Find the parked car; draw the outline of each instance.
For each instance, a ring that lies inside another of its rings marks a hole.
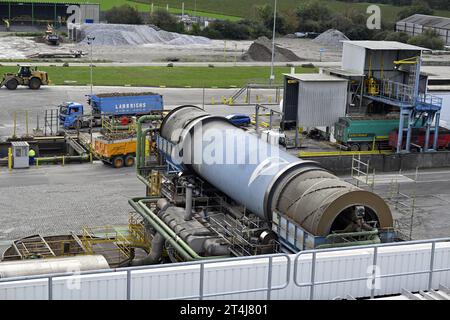
[[[225,117],[232,123],[237,126],[245,125],[249,125],[251,122],[251,120],[249,116],[248,115],[240,114],[232,114]]]

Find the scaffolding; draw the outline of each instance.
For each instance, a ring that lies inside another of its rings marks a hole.
[[[112,268],[122,266],[134,258],[136,248],[142,249],[146,252],[150,252],[151,246],[151,242],[141,219],[134,214],[130,214],[128,225],[92,227],[84,227],[80,234],[70,233],[69,235],[49,236],[44,237],[40,234],[17,240],[12,243],[11,247],[6,250],[2,258],[3,261],[34,259],[44,259],[67,256],[86,255],[103,255]]]

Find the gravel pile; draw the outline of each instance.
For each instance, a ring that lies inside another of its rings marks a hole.
[[[254,41],[251,45],[248,50],[243,56],[243,60],[248,61],[271,61],[272,53],[272,41],[266,37],[261,37]],[[275,45],[274,61],[281,62],[299,61],[302,59],[295,55],[291,50]]]
[[[133,25],[111,24],[83,24],[81,28],[82,39],[81,43],[87,43],[87,36],[95,37],[93,45],[120,46],[133,45],[154,44],[162,44],[182,46],[196,44],[210,44],[211,40],[204,37],[193,36],[158,30],[146,25]]]
[[[313,41],[313,42],[329,46],[343,46],[342,42],[340,42],[344,40],[348,40],[350,39],[344,35],[341,31],[334,29],[330,29],[317,36]]]

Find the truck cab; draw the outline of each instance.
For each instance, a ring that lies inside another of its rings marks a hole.
[[[59,107],[59,111],[60,125],[67,129],[68,128],[73,128],[77,126],[78,121],[83,121],[80,119],[82,119],[84,112],[84,108],[82,104],[74,102],[68,102],[61,104]]]

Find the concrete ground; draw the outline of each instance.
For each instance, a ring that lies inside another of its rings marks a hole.
[[[137,180],[134,168],[124,168],[116,170],[95,161],[94,164],[77,164],[67,165],[63,167],[59,165],[43,166],[9,172],[5,167],[0,168],[0,247],[11,240],[39,233],[46,235],[66,234],[70,231],[78,231],[84,226],[99,226],[115,224],[126,224],[131,207],[126,203],[130,197],[145,196],[145,189],[143,184]]]
[[[396,225],[404,234],[409,235],[415,240],[422,239],[450,237],[450,212],[448,208],[450,204],[450,169],[436,169],[426,170],[422,169],[417,172],[417,177],[415,171],[384,173],[375,175],[374,191],[388,201],[396,221]],[[364,182],[360,182],[359,186],[370,190],[370,187],[365,186]],[[356,182],[350,176],[344,176],[345,180]]]
[[[126,224],[131,207],[127,203],[128,198],[145,195],[144,185],[138,181],[132,168],[126,168],[115,170],[100,163],[89,164],[53,165],[8,172],[6,168],[0,168],[0,249],[14,239],[39,233],[46,235],[64,234],[70,231],[78,231],[85,226],[94,226]],[[376,174],[374,191],[384,198],[392,198],[390,204],[394,217],[399,223],[402,232],[409,235],[411,222],[411,209],[404,206],[412,206],[413,199],[415,199],[414,213],[412,219],[412,239],[447,237],[450,232],[450,213],[447,209],[450,203],[450,170],[420,170],[416,180],[415,172]],[[412,198],[401,197],[402,206],[397,200],[397,180],[400,192]],[[351,181],[351,177],[348,175],[341,178]],[[364,183],[359,183],[360,187],[364,187]]]
[[[37,91],[32,91],[25,87],[21,87],[14,91],[9,91],[4,88],[0,90],[0,99],[1,103],[0,114],[0,139],[13,135],[14,113],[16,113],[17,121],[17,126],[16,135],[19,136],[26,133],[26,111],[28,111],[29,120],[28,121],[29,133],[31,134],[33,129],[37,127],[39,117],[39,127],[42,128],[44,121],[44,110],[55,109],[59,104],[69,101],[79,102],[86,105],[86,95],[90,93],[90,87],[80,86],[46,86]],[[163,95],[164,99],[165,108],[170,109],[177,106],[189,104],[197,105],[201,107],[204,100],[205,106],[205,110],[214,114],[221,115],[227,115],[233,113],[242,113],[249,114],[254,113],[254,106],[228,106],[221,104],[222,97],[229,98],[239,88],[221,89],[207,88],[203,98],[203,89],[191,88],[159,88],[147,87],[143,88],[135,87],[96,87],[93,88],[95,93],[120,92],[155,92]],[[261,103],[269,102],[269,97],[274,102],[276,95],[275,90],[256,90],[252,89],[251,102],[256,102],[258,94]],[[241,97],[239,102],[243,102]]]

